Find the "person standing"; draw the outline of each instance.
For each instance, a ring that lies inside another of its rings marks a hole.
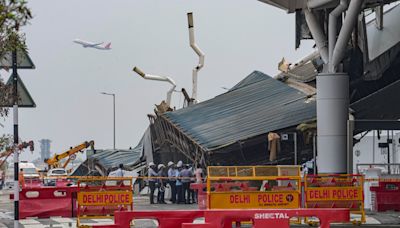
[[[159,164],[158,167],[158,175],[159,179],[158,182],[159,184],[157,198],[157,203],[162,204],[166,204],[165,199],[164,201],[165,191],[166,183],[167,179],[164,177],[167,177],[167,173],[165,171],[165,165],[161,164]]]
[[[190,187],[191,184],[196,182],[195,173],[194,167],[189,165],[189,168],[188,169],[190,173],[190,180],[189,187],[190,197],[188,198],[191,198],[191,203],[196,203],[197,199],[195,192],[195,190],[191,188]]]
[[[182,186],[182,180],[178,177],[180,177],[180,172],[182,169],[182,161],[178,161],[177,165],[177,169],[175,171],[175,176],[177,177],[176,182],[177,199],[176,203],[178,204],[180,203],[184,203],[183,191]]]
[[[203,172],[201,168],[196,168],[194,172],[194,176],[196,181],[195,183],[199,184],[203,183]],[[197,190],[193,193],[195,194],[194,196],[196,200],[197,203],[199,203],[198,200],[198,190]]]
[[[123,164],[119,164],[119,168],[117,170],[116,169],[115,176],[120,178],[124,177],[124,172],[123,167],[124,169]],[[117,185],[121,185],[123,182],[123,180],[118,180],[117,183]]]
[[[186,164],[182,170],[180,172],[179,177],[181,177],[182,185],[183,199],[186,204],[190,204],[190,183],[191,173],[189,169],[189,165]]]
[[[155,171],[155,164],[152,162],[149,163],[148,176],[148,182],[150,190],[150,204],[154,204],[154,194],[156,186],[156,181],[157,173]]]
[[[168,165],[168,182],[171,189],[171,197],[170,201],[173,203],[176,203],[177,199],[176,182],[176,173],[175,164],[171,161],[169,161],[167,165]]]
[[[123,164],[119,164],[119,168],[117,170],[115,175],[117,176],[115,177],[124,177],[124,172],[123,168],[124,168]]]
[[[19,179],[19,183],[21,187],[21,188],[25,188],[25,179],[23,169],[20,169],[18,179]]]

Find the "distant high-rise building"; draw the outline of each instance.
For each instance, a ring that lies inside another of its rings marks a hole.
[[[43,139],[39,140],[41,152],[41,160],[44,161],[46,159],[50,158],[50,146],[51,140],[47,139]]]

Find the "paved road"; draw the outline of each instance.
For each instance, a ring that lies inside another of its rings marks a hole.
[[[55,218],[43,219],[35,219],[35,218],[20,220],[21,227],[26,228],[43,228],[41,227],[50,228],[76,228],[76,222],[75,218],[67,218],[53,217]],[[367,224],[364,224],[360,227],[400,227],[400,213],[396,212],[389,212],[387,213],[368,213],[367,220]],[[172,204],[156,204],[150,205],[148,199],[145,197],[134,197],[134,208],[138,210],[186,210],[197,209],[197,204],[181,205]],[[12,191],[0,191],[0,228],[9,228],[13,227],[13,203],[9,199],[9,195]],[[146,228],[157,227],[156,221],[148,220],[139,220],[135,222],[135,227],[141,227]],[[112,224],[114,220],[108,219],[103,220],[99,219],[84,220],[84,224]],[[352,225],[332,225],[332,227],[356,227]],[[307,225],[295,225],[292,227],[310,227]],[[200,219],[195,222],[202,222]]]

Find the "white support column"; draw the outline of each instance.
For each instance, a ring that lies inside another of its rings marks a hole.
[[[318,173],[346,173],[347,169],[347,128],[348,110],[349,82],[348,75],[343,73],[322,73],[317,76],[317,133],[318,137],[317,144],[318,157],[317,155]]]

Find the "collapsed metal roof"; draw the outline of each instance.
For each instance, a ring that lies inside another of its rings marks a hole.
[[[97,153],[92,155],[90,159],[98,160],[96,161],[101,164],[105,167],[111,168],[114,167],[118,167],[119,164],[124,164],[124,166],[131,166],[137,163],[140,158],[142,154],[142,145],[140,142],[139,145],[136,147],[130,150],[123,150],[119,149],[115,150],[98,150],[95,152]]]
[[[186,108],[172,112],[163,113],[164,117],[185,135],[202,147],[210,151],[231,145],[239,140],[242,140],[273,131],[297,125],[305,121],[315,118],[316,112],[315,101],[310,96],[283,83],[259,71],[255,71],[248,76],[227,92],[214,98]]]
[[[141,163],[144,159],[145,154],[148,154],[147,150],[151,150],[151,138],[150,131],[151,130],[147,129],[137,146],[132,149],[123,150],[119,149],[96,149],[95,151],[91,150],[86,150],[87,160],[83,162],[80,166],[75,169],[72,175],[75,176],[98,175],[103,176],[107,175],[112,170],[117,168],[119,164],[123,164],[125,168],[129,169],[133,169],[141,165]]]
[[[71,175],[74,176],[84,176],[89,175],[98,176],[96,175],[102,176],[106,176],[112,170],[119,166],[119,164],[124,164],[124,168],[125,167],[129,168],[140,162],[140,159],[142,155],[141,146],[139,142],[139,145],[133,149],[129,150],[122,150],[118,149],[114,150],[112,149],[100,150],[96,150],[96,154],[91,155],[91,156],[77,167]]]

